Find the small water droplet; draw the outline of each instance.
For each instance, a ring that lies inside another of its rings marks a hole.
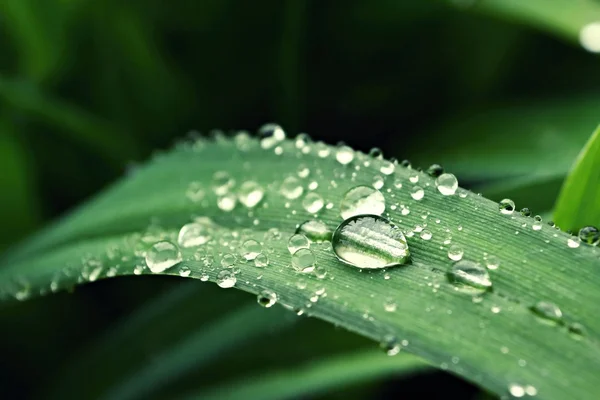
[[[443,167],[438,164],[433,164],[429,166],[426,172],[428,175],[434,178],[436,178],[440,176],[444,173],[444,171]]]
[[[204,282],[208,281],[210,277],[209,276],[207,273],[202,273],[200,277],[200,280]]]
[[[403,181],[399,178],[397,178],[395,179],[393,184],[396,189],[401,189],[403,185],[402,182]]]
[[[491,270],[495,270],[499,267],[500,263],[499,259],[495,256],[491,255],[493,256],[488,256],[486,263],[487,268]]]
[[[262,253],[260,254],[259,254],[255,257],[254,262],[255,267],[263,268],[269,265],[269,259],[267,255]]]
[[[297,228],[296,233],[302,234],[307,237],[310,241],[317,242],[331,241],[332,233],[324,222],[317,220],[310,220],[303,223]]]
[[[516,383],[513,383],[509,385],[509,392],[512,397],[516,398],[520,398],[524,396],[525,396],[526,392],[524,386],[521,385]]]
[[[550,302],[544,301],[540,301],[530,308],[539,318],[541,321],[552,325],[561,324],[562,320],[563,317],[562,312],[559,307],[555,304]]]
[[[258,241],[251,239],[244,241],[240,250],[240,255],[249,261],[255,260],[257,256],[261,253],[262,249],[261,245]]]
[[[261,139],[261,147],[264,149],[270,149],[272,148],[284,140],[286,137],[285,131],[278,124],[272,123],[267,123],[260,127],[258,131],[258,134]]]
[[[388,356],[395,356],[400,352],[401,348],[398,339],[394,335],[388,334],[383,337],[380,343],[380,347],[385,351]]]
[[[580,229],[578,233],[578,237],[582,242],[593,245],[598,245],[600,242],[600,230],[593,226],[587,226]]]
[[[439,192],[443,195],[447,196],[454,195],[458,188],[458,181],[456,177],[452,174],[448,173],[442,173],[436,180],[436,185]]]
[[[531,215],[531,212],[529,208],[522,208],[520,212],[523,216],[528,217]]]
[[[578,248],[580,245],[580,239],[577,237],[571,237],[567,240],[567,244],[569,248]]]
[[[420,235],[421,239],[426,240],[430,240],[432,237],[433,236],[431,231],[425,229],[425,230],[422,231]]]
[[[318,212],[322,209],[324,205],[324,201],[322,197],[317,193],[311,192],[306,195],[303,200],[302,203],[303,208],[309,213],[314,214]]]
[[[354,158],[354,151],[351,147],[344,145],[342,145],[337,149],[336,154],[336,159],[340,164],[345,165],[346,165],[352,162]]]
[[[301,248],[292,254],[292,266],[296,271],[304,273],[311,273],[314,271],[316,260],[314,253],[308,248]]]
[[[184,225],[180,230],[178,236],[178,243],[180,247],[187,248],[200,246],[208,242],[211,238],[211,230],[208,224],[194,222]]]
[[[238,192],[238,196],[239,200],[245,207],[249,208],[253,208],[260,203],[264,196],[264,190],[259,184],[254,181],[245,181],[240,187]]]
[[[372,214],[373,215],[381,215],[385,210],[385,199],[382,193],[372,187],[364,186],[356,186],[346,192],[340,206],[340,213],[342,218],[346,219],[356,215]]]
[[[412,183],[417,183],[419,180],[419,175],[416,173],[415,173],[409,177],[409,181]]]
[[[277,294],[273,291],[268,289],[265,289],[258,294],[257,299],[257,303],[263,307],[268,308],[272,307],[273,305],[277,303],[278,298]]]
[[[294,176],[289,176],[283,180],[280,190],[281,194],[288,199],[292,200],[299,198],[303,194],[304,190],[301,183],[299,179]]]
[[[582,47],[586,50],[593,53],[600,53],[600,21],[595,21],[597,22],[592,22],[582,27],[579,33],[579,40]]]
[[[186,277],[190,276],[191,272],[190,268],[186,266],[181,266],[183,267],[179,268],[179,275],[182,277]]]
[[[229,253],[222,255],[221,262],[221,266],[227,268],[231,268],[235,265],[236,261],[236,258],[234,254]]]
[[[447,254],[450,259],[454,261],[458,261],[462,259],[464,252],[463,248],[456,244],[454,244],[449,247]]]
[[[454,284],[459,291],[474,295],[484,293],[492,288],[492,283],[487,269],[483,267],[479,264],[468,260],[461,260],[453,264],[453,265],[448,274],[449,281]]]
[[[584,326],[579,323],[576,322],[569,324],[568,329],[570,336],[574,339],[578,340],[582,340],[586,332]]]
[[[359,268],[381,268],[405,264],[410,261],[410,254],[405,236],[399,228],[386,219],[375,215],[358,215],[345,220],[338,226],[333,235],[332,246],[335,254],[341,261]]]
[[[423,188],[419,186],[414,186],[411,191],[411,197],[415,200],[419,201],[419,200],[423,199],[425,193]]]
[[[383,160],[380,167],[380,172],[385,175],[391,175],[395,170],[395,165],[393,162],[385,160]]]
[[[499,209],[502,214],[504,214],[509,215],[513,213],[515,209],[515,202],[509,199],[503,199],[499,204]]]
[[[217,276],[216,282],[220,288],[229,288],[233,287],[236,283],[237,279],[234,272],[233,271],[229,269],[225,269],[225,270],[220,271]]]
[[[193,202],[200,202],[205,196],[205,191],[203,185],[199,182],[191,182],[188,186],[187,190],[186,191],[186,195],[189,200]]]
[[[387,298],[384,302],[384,310],[388,312],[395,312],[397,308],[397,305],[394,299],[392,298]]]
[[[217,203],[218,208],[226,212],[232,211],[235,207],[237,202],[235,195],[228,193],[218,198]]]
[[[294,234],[289,238],[288,242],[288,246],[287,246],[290,253],[293,254],[297,251],[302,248],[309,248],[310,246],[310,242],[307,237],[302,234]]]
[[[235,184],[235,180],[225,171],[217,171],[213,176],[213,190],[217,196],[222,196],[228,193]]]
[[[146,264],[152,273],[160,273],[182,261],[182,257],[178,247],[174,244],[168,241],[159,241],[152,246],[146,253],[145,258]]]
[[[381,189],[384,185],[384,179],[382,176],[378,175],[377,175],[373,177],[373,181],[372,186],[376,189]]]

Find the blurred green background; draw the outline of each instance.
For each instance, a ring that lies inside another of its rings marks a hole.
[[[160,149],[167,148],[189,131],[253,129],[266,122],[277,121],[292,135],[302,131],[328,143],[344,142],[365,151],[377,145],[388,156],[408,159],[424,167],[436,161],[457,174],[462,184],[493,198],[508,196],[537,213],[549,212],[572,160],[600,120],[600,58],[580,46],[574,27],[600,19],[600,4],[594,0],[530,2],[531,10],[520,10],[514,1],[446,1],[422,0],[338,1],[128,0],[0,0],[0,251],[86,200]],[[96,334],[106,330],[156,293],[171,290],[180,281],[166,278],[125,279],[79,288],[74,295],[63,294],[1,309],[0,352],[4,364],[0,385],[16,398],[29,397],[54,378],[46,370],[69,359]],[[441,375],[437,379],[450,380],[444,388],[471,393],[472,389]]]

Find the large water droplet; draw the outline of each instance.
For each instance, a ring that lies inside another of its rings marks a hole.
[[[301,183],[299,179],[293,176],[289,176],[283,180],[280,190],[282,195],[288,199],[292,200],[297,198],[301,196],[304,190]]]
[[[179,246],[186,248],[200,246],[208,242],[211,238],[211,230],[207,224],[194,222],[185,225],[181,228],[178,237],[178,242]]]
[[[161,241],[154,244],[146,253],[145,258],[146,264],[152,273],[160,273],[182,261],[182,257],[178,247],[174,244],[168,241]]]
[[[492,285],[489,274],[486,268],[475,262],[467,260],[461,260],[453,264],[453,265],[448,274],[449,281],[453,283],[458,290],[464,292],[475,295],[483,293],[491,289]]]
[[[238,196],[239,200],[245,207],[250,208],[254,208],[263,198],[264,194],[264,190],[257,182],[253,181],[245,181],[240,187],[238,192]]]
[[[258,241],[251,239],[244,241],[240,250],[240,255],[246,259],[250,261],[255,259],[261,252],[262,248],[261,244]]]
[[[222,288],[229,288],[233,287],[236,283],[237,279],[233,271],[229,269],[227,269],[219,272],[217,276],[216,283]]]
[[[297,228],[296,233],[302,234],[311,241],[315,242],[319,242],[330,241],[332,236],[332,232],[327,226],[324,222],[317,220],[310,220],[303,223]]]
[[[600,242],[600,232],[597,227],[591,226],[587,226],[579,229],[578,235],[581,241],[588,244],[594,245],[598,245]]]
[[[502,214],[506,214],[508,215],[513,213],[515,209],[515,202],[509,199],[503,199],[499,204],[499,209]]]
[[[538,301],[535,305],[531,307],[531,310],[539,317],[541,321],[549,324],[554,325],[562,323],[562,319],[563,317],[562,312],[559,307],[555,304],[550,302],[544,301]]]
[[[342,218],[346,219],[356,215],[364,215],[368,214],[377,215],[381,215],[385,210],[385,199],[382,193],[372,187],[364,186],[357,186],[347,191],[341,203],[340,209]]]
[[[258,304],[262,306],[262,307],[269,308],[273,306],[277,302],[278,298],[276,293],[271,290],[265,289],[258,294],[257,299]]]
[[[318,212],[322,209],[324,205],[324,201],[322,197],[317,193],[311,192],[306,195],[303,200],[302,203],[303,208],[309,213],[314,214]]]
[[[410,261],[410,254],[405,236],[399,228],[386,219],[376,215],[358,215],[345,220],[336,229],[332,238],[332,246],[335,253],[340,260],[355,267],[373,269],[405,264]]]
[[[294,269],[299,272],[306,273],[311,273],[315,270],[316,258],[314,254],[310,249],[306,248],[301,248],[292,255],[291,265]]]
[[[436,180],[436,184],[438,191],[442,194],[446,196],[453,195],[455,194],[458,188],[458,181],[456,177],[452,174],[448,173],[442,173]]]

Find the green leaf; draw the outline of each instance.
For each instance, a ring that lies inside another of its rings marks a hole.
[[[578,41],[580,32],[585,25],[600,20],[600,4],[594,0],[530,0],[526,1],[514,0],[497,0],[459,1],[453,0],[452,3],[468,5],[472,4],[471,9],[487,13],[534,27],[557,35],[573,41]]]
[[[283,371],[277,371],[245,378],[235,382],[227,382],[221,386],[198,392],[185,397],[191,399],[255,399],[273,400],[303,397],[322,393],[332,389],[353,383],[367,382],[372,379],[401,374],[412,374],[428,369],[427,364],[412,356],[404,355],[393,358],[382,358],[381,354],[371,350],[358,352],[296,367]]]
[[[600,225],[600,127],[598,127],[580,153],[563,185],[556,204],[554,216],[556,223],[564,229],[576,230],[587,225]]]
[[[148,273],[144,258],[152,244],[161,240],[175,241],[182,225],[201,216],[213,240],[199,248],[181,248],[183,263],[163,272],[168,275],[188,274],[181,267],[189,268],[189,278],[208,276],[214,282],[222,270],[238,270],[235,287],[249,292],[274,291],[280,303],[381,342],[391,334],[404,344],[405,350],[472,381],[497,394],[506,395],[511,384],[532,385],[544,399],[595,396],[594,371],[598,368],[600,324],[594,308],[599,301],[598,248],[582,245],[575,249],[566,245],[570,236],[547,226],[540,231],[533,231],[531,218],[501,214],[496,203],[460,190],[461,196],[443,196],[436,190],[434,181],[425,174],[397,166],[384,187],[387,209],[385,216],[407,232],[412,264],[383,270],[362,270],[342,264],[332,253],[330,243],[311,243],[319,268],[315,274],[302,274],[291,268],[287,241],[298,225],[315,217],[305,209],[308,192],[320,195],[325,206],[318,211],[318,218],[332,230],[341,222],[339,205],[346,191],[358,185],[371,185],[385,162],[357,152],[351,165],[342,166],[335,159],[336,148],[287,140],[264,151],[257,141],[241,134],[233,140],[219,138],[179,144],[177,150],[157,155],[151,163],[125,178],[99,197],[6,255],[0,269],[0,296],[21,299],[109,276]],[[447,257],[449,242],[464,249],[464,259],[484,263],[486,255],[497,257],[501,267],[490,272],[494,290],[474,299],[447,282],[446,273],[453,264]],[[212,189],[212,175],[225,170],[237,183],[232,192],[239,196],[242,183],[252,180],[264,189],[264,199],[251,210],[239,204],[229,212]],[[250,239],[259,240],[270,261],[266,268],[258,268],[238,255],[233,269],[223,267],[225,253],[239,253],[242,242]],[[564,317],[557,326],[543,323],[529,308],[539,301],[550,301],[561,307]],[[306,196],[290,199],[281,195],[282,179],[292,176],[298,178]],[[192,182],[203,182],[204,198],[194,202],[186,194]],[[565,326],[580,322],[586,329],[579,341],[569,335]],[[413,199],[410,194],[416,176],[426,195],[420,202]],[[425,223],[434,236],[429,240],[421,239],[419,232]],[[396,311],[386,311],[385,303],[395,302]],[[396,180],[404,185],[400,190],[392,183]]]

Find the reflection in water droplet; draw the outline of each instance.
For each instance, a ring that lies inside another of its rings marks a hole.
[[[324,222],[317,220],[310,220],[303,223],[297,228],[296,233],[302,234],[311,241],[315,242],[319,242],[330,241],[332,236],[332,232],[327,226]]]
[[[296,271],[304,273],[311,273],[314,271],[316,260],[314,253],[308,248],[301,248],[292,255],[292,266]]]
[[[454,284],[459,291],[474,295],[484,293],[492,288],[492,283],[487,269],[483,267],[479,264],[468,260],[461,260],[453,264],[453,265],[448,274],[449,281]]]
[[[455,194],[458,188],[458,181],[456,177],[452,174],[448,173],[444,173],[439,176],[436,180],[436,185],[439,192],[443,195],[447,196]]]
[[[381,268],[409,263],[410,257],[410,252],[404,235],[398,227],[386,219],[375,215],[358,215],[343,221],[334,232],[332,240],[332,246],[336,255],[341,261],[359,268]]]
[[[323,198],[319,194],[312,192],[306,195],[303,200],[302,203],[303,208],[309,213],[314,214],[318,212],[323,208],[324,204]]]
[[[555,304],[550,302],[544,301],[540,301],[530,308],[538,316],[541,321],[549,324],[554,325],[562,323],[562,312],[559,307]]]
[[[578,233],[578,237],[582,242],[593,245],[598,245],[600,242],[600,232],[597,227],[591,226],[587,226],[580,229]]]
[[[590,52],[595,53],[600,53],[600,21],[596,21],[598,22],[593,22],[586,25],[581,29],[579,35],[579,39],[580,43],[584,49]]]
[[[146,253],[145,258],[146,264],[152,273],[160,273],[182,261],[182,257],[178,247],[174,244],[168,241],[161,241],[154,244]]]
[[[229,288],[233,287],[236,283],[237,279],[233,271],[229,269],[227,269],[219,272],[217,276],[216,283],[222,288]]]
[[[364,186],[358,186],[351,189],[346,192],[340,206],[340,213],[342,218],[346,219],[356,215],[372,214],[373,215],[381,215],[385,210],[385,199],[382,193],[372,187]]]
[[[265,289],[258,294],[257,299],[258,304],[262,306],[262,307],[269,308],[273,306],[277,302],[278,298],[276,293],[271,290]]]

